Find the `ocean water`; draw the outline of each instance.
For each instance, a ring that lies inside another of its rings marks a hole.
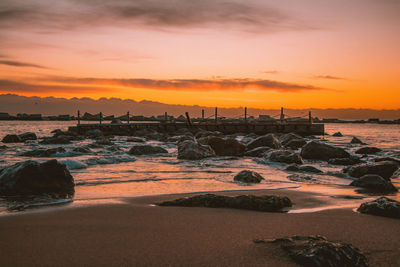
[[[182,160],[177,159],[177,147],[175,143],[151,141],[145,143],[158,145],[167,149],[169,153],[149,156],[132,156],[127,153],[134,143],[126,142],[127,137],[118,137],[111,139],[115,145],[92,149],[93,153],[89,155],[82,155],[72,152],[72,149],[90,144],[95,141],[89,139],[74,142],[69,145],[42,145],[36,141],[14,144],[4,144],[8,147],[1,150],[0,159],[0,168],[30,159],[39,161],[43,161],[55,158],[67,166],[75,180],[76,192],[73,198],[73,205],[96,203],[104,203],[128,197],[179,193],[233,190],[245,190],[291,188],[320,192],[324,194],[342,194],[359,195],[356,191],[350,188],[339,189],[352,181],[342,171],[344,166],[334,166],[318,161],[305,161],[305,165],[311,165],[322,170],[323,174],[294,173],[285,171],[287,164],[273,163],[264,159],[247,157],[216,157],[196,161]],[[384,156],[400,158],[400,125],[358,124],[326,124],[325,128],[328,135],[320,138],[331,144],[342,147],[352,153],[361,146],[350,144],[351,137],[356,136],[369,145],[383,149],[383,152],[368,157]],[[12,121],[0,121],[0,136],[1,140],[6,134],[14,133],[35,132],[39,137],[50,136],[52,131],[56,129],[66,130],[77,122],[62,122],[42,121],[38,122]],[[72,200],[61,200],[57,201],[37,198],[28,203],[24,202],[0,199],[0,212],[7,212],[45,204],[55,204],[67,202]],[[259,172],[265,179],[260,184],[246,185],[233,182],[233,176],[244,169]],[[23,157],[19,155],[24,152],[40,148],[52,148],[63,146],[68,152],[53,155],[51,158]],[[400,188],[398,171],[392,179],[394,184]],[[340,130],[344,137],[333,137],[332,134]],[[398,194],[392,197],[399,198]]]

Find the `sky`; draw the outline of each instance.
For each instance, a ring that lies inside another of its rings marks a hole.
[[[282,106],[295,109],[312,108],[345,108],[400,109],[400,1],[394,0],[284,0],[280,1],[264,0],[235,1],[231,0],[60,0],[1,0],[0,6],[0,92],[31,96],[113,98],[156,101],[169,104],[275,109]]]

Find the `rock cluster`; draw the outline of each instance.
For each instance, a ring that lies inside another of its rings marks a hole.
[[[362,203],[358,209],[359,212],[369,214],[400,219],[400,202],[397,201],[386,197],[382,197],[370,202],[368,202]]]

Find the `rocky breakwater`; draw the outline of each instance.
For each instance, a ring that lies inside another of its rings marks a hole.
[[[47,194],[56,197],[71,197],[74,193],[74,179],[66,167],[66,166],[60,163],[56,160],[51,160],[41,163],[36,161],[28,160],[29,161],[20,162],[0,170],[0,195],[5,196],[27,196]]]

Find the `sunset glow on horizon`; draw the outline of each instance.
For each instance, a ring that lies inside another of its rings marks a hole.
[[[31,96],[111,98],[157,101],[161,103],[229,107],[278,108],[282,106],[290,108],[351,108],[400,109],[400,52],[398,46],[400,42],[400,1],[361,0],[352,1],[338,0],[333,2],[309,0],[264,1],[254,0],[243,2],[236,1],[146,0],[133,1],[125,0],[107,1],[99,0],[63,0],[51,3],[41,0],[30,1],[6,0],[0,3],[0,92]]]

